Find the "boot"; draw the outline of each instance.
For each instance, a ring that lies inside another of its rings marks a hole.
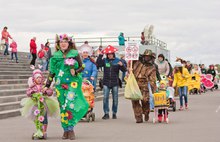
[[[71,131],[69,131],[68,134],[68,138],[71,140],[75,140],[75,134],[73,130]]]
[[[110,119],[109,118],[109,114],[105,114],[102,118],[104,120]]]
[[[141,118],[140,120],[136,120],[136,123],[143,123],[143,120]]]
[[[188,109],[188,105],[189,104],[185,103],[185,109]]]
[[[149,119],[149,113],[147,116],[145,113],[145,121],[148,121]]]
[[[44,134],[43,138],[46,139],[47,139],[47,132],[46,134],[47,130],[47,124],[44,124],[43,127],[43,136]]]
[[[164,115],[164,121],[165,123],[168,116]]]
[[[65,131],[63,134],[62,139],[68,139],[68,131]]]
[[[162,121],[162,115],[158,115],[158,122],[161,123]]]

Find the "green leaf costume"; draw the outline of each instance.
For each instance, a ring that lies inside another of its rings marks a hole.
[[[54,53],[53,57],[50,60],[50,74],[56,75],[55,76],[55,85],[57,97],[59,104],[60,108],[61,122],[63,128],[66,128],[70,126],[75,126],[80,119],[85,115],[88,110],[88,104],[84,97],[81,89],[82,85],[82,77],[80,73],[76,73],[76,75],[72,77],[70,70],[75,68],[75,72],[79,67],[79,63],[75,60],[78,55],[78,51],[71,49],[66,55],[61,51],[60,50]],[[74,64],[72,65],[68,65],[64,62],[68,59],[74,59]],[[49,77],[50,82],[51,81],[51,77]]]

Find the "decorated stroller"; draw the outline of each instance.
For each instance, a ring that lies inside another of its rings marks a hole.
[[[203,75],[205,74],[201,75],[201,81],[204,86],[204,90],[209,90],[209,88],[212,92],[214,87],[213,76],[210,74]]]
[[[164,110],[164,120],[165,118],[164,122],[169,123],[168,114],[169,102],[167,98],[166,91],[162,91],[158,93],[154,93],[154,112],[153,123],[156,123],[156,119],[158,115],[158,110]],[[159,123],[159,120],[158,121]]]
[[[168,97],[168,101],[167,99],[169,106],[170,109],[171,107],[174,112],[176,111],[176,100],[175,102],[174,97],[175,91],[173,87],[169,87],[169,85],[166,90],[167,95]],[[163,80],[159,83],[164,83],[165,85],[166,86],[170,84],[170,80],[171,81],[173,80],[171,78],[167,78],[165,75],[161,75],[161,80]],[[160,85],[161,84],[156,85],[159,87]]]
[[[89,104],[89,108],[88,111],[82,120],[84,120],[88,122],[93,121],[95,121],[95,113],[93,112],[94,104],[95,100],[94,89],[93,85],[88,80],[84,80],[86,81],[83,81],[82,86],[82,90],[85,98]]]
[[[195,73],[195,75],[194,73],[191,77],[191,81],[190,79],[188,87],[189,93],[190,94],[201,94],[201,80],[200,82],[201,78],[200,75]]]

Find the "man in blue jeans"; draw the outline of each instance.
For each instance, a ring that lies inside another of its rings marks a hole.
[[[112,46],[109,45],[109,46],[105,48],[99,56],[97,60],[99,61],[101,67],[104,67],[103,86],[104,95],[103,100],[103,104],[104,116],[101,118],[105,120],[108,119],[109,119],[109,95],[111,90],[113,98],[112,110],[113,114],[112,115],[112,119],[117,119],[117,115],[118,103],[118,94],[119,76],[119,70],[121,70],[123,72],[127,71],[126,70],[125,66],[123,64],[120,60],[120,59],[115,57],[115,52],[118,50]],[[105,55],[106,53],[106,58],[102,59],[104,53]]]
[[[4,55],[9,55],[8,46],[9,48],[9,38],[12,39],[12,38],[8,32],[7,29],[9,28],[5,27],[4,27],[2,31],[2,36],[1,40],[5,40],[5,48],[6,46],[4,53]]]

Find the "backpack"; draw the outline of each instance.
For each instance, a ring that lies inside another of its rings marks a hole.
[[[38,56],[40,59],[44,57],[45,53],[43,49],[42,49],[38,52]]]

